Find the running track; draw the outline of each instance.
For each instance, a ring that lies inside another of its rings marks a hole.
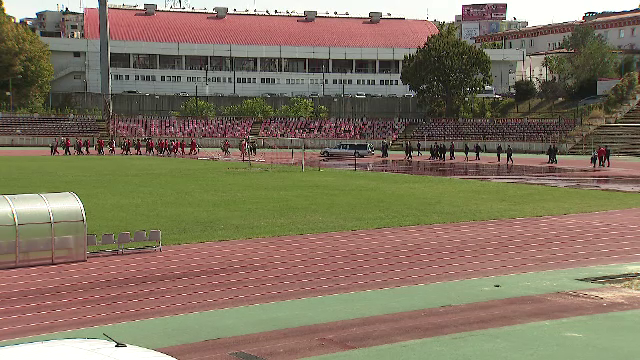
[[[161,253],[140,253],[131,255],[94,258],[85,263],[6,270],[0,273],[0,340],[4,340],[79,328],[207,310],[341,293],[518,273],[640,261],[640,208],[591,214],[398,228],[296,236],[168,247]]]

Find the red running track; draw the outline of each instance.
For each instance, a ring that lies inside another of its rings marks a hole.
[[[341,293],[527,272],[640,261],[640,212],[640,208],[591,214],[384,229],[166,247],[164,252],[94,258],[84,263],[6,270],[0,275],[0,340],[100,325],[193,312]]]

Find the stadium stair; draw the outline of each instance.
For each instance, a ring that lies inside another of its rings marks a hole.
[[[640,156],[640,106],[636,105],[633,109],[628,112],[614,124],[604,124],[599,126],[570,148],[569,153],[577,155],[580,154],[590,154],[593,148],[606,145],[610,148],[613,155]]]
[[[104,120],[101,116],[96,119],[96,123],[98,128],[99,137],[103,139],[109,139],[110,137],[106,122]]]
[[[412,122],[407,125],[402,133],[399,134],[397,140],[393,141],[389,149],[393,151],[401,151],[405,148],[403,144],[407,141],[414,141],[411,137],[414,131],[417,127],[419,123],[417,122]]]
[[[262,119],[254,119],[254,120],[251,126],[250,132],[250,136],[253,137],[257,137],[260,135],[260,131],[263,123]]]

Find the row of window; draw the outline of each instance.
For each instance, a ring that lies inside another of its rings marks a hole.
[[[522,39],[520,43],[520,48],[525,49],[527,46],[527,43],[530,48],[534,48],[534,39],[529,39],[529,41]],[[559,42],[548,42],[548,50],[554,50],[562,48],[562,42],[558,41]],[[622,39],[625,38],[625,30],[625,28],[618,29],[618,38]],[[630,28],[629,37],[636,37],[636,28]],[[609,38],[609,30],[605,30],[602,34],[603,37],[608,40]],[[508,48],[511,49],[515,46],[513,41],[508,41]]]
[[[111,53],[111,68],[161,69],[215,71],[276,72],[321,73],[329,73],[329,69],[334,73],[393,73],[398,74],[400,70],[400,60],[359,60],[337,59],[330,60],[326,59],[284,58],[258,58],[202,56],[184,56],[145,54]]]
[[[186,82],[201,83],[206,81],[209,83],[233,83],[232,77],[186,77]],[[134,81],[156,81],[156,75],[134,75]],[[160,82],[182,82],[182,76],[160,76]],[[242,84],[253,84],[257,83],[257,78],[252,78],[238,77],[235,83]],[[288,85],[302,85],[306,84],[305,79],[290,79],[286,78],[284,83]],[[260,84],[280,84],[282,79],[276,78],[261,78]],[[353,79],[333,79],[333,85],[353,85]],[[130,75],[112,74],[112,80],[117,81],[126,81],[130,80]],[[366,80],[357,78],[356,85],[376,85],[376,81],[371,79]],[[399,85],[399,80],[385,80],[381,79],[378,84],[384,86]],[[321,85],[323,81],[320,79],[308,79],[310,85]],[[323,84],[329,84],[329,80],[325,79]]]

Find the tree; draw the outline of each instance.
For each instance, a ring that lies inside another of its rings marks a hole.
[[[529,80],[519,80],[514,84],[515,92],[515,100],[518,102],[529,100],[533,98],[537,95],[537,89],[533,81]]]
[[[277,112],[278,116],[301,118],[310,118],[314,116],[315,109],[314,108],[314,103],[309,99],[299,97],[295,97],[290,99],[288,105],[283,105]]]
[[[13,94],[14,107],[22,107],[32,109],[36,111],[42,107],[50,88],[50,83],[53,78],[53,67],[50,61],[50,52],[46,44],[41,41],[37,35],[24,26],[11,22],[5,12],[2,1],[0,0],[0,101],[6,108],[9,101],[9,78],[11,82]]]
[[[211,104],[206,101],[198,99],[194,97],[188,100],[181,105],[180,116],[195,116],[212,117],[216,115],[216,110],[215,105]]]
[[[324,106],[315,106],[314,102],[310,99],[295,97],[290,99],[288,105],[284,105],[275,112],[279,116],[297,118],[324,118],[328,117],[328,109]]]
[[[456,27],[451,24],[445,24],[440,27],[439,33],[430,37],[423,47],[419,48],[416,53],[405,57],[401,78],[403,83],[408,84],[410,89],[417,94],[419,103],[425,107],[431,116],[456,116],[460,114],[463,105],[467,99],[473,97],[491,83],[490,71],[491,67],[491,61],[484,51],[473,46],[457,38]]]
[[[325,106],[320,105],[316,107],[314,113],[314,117],[320,119],[325,119],[329,117],[329,109]]]
[[[565,96],[566,92],[564,87],[562,83],[561,83],[555,79],[549,80],[544,80],[540,82],[540,92],[539,90],[540,97],[546,100],[553,101],[557,100],[557,99]]]
[[[501,42],[487,42],[481,44],[481,49],[503,49],[503,43]]]
[[[627,55],[623,57],[623,58],[620,62],[619,68],[618,69],[618,73],[620,77],[623,77],[625,74],[636,71],[636,61],[633,55]]]
[[[274,111],[272,107],[266,103],[266,101],[262,98],[246,99],[239,105],[234,105],[226,107],[223,109],[222,113],[227,116],[243,116],[261,118],[269,117],[274,115]]]
[[[586,97],[595,94],[597,89],[597,78],[615,76],[617,66],[616,56],[604,37],[595,33],[594,29],[588,26],[577,26],[569,37],[565,38],[563,45],[566,49],[572,51],[572,54],[548,56],[545,60],[545,64],[553,74],[557,75],[558,80],[562,83],[572,96],[576,98]]]

